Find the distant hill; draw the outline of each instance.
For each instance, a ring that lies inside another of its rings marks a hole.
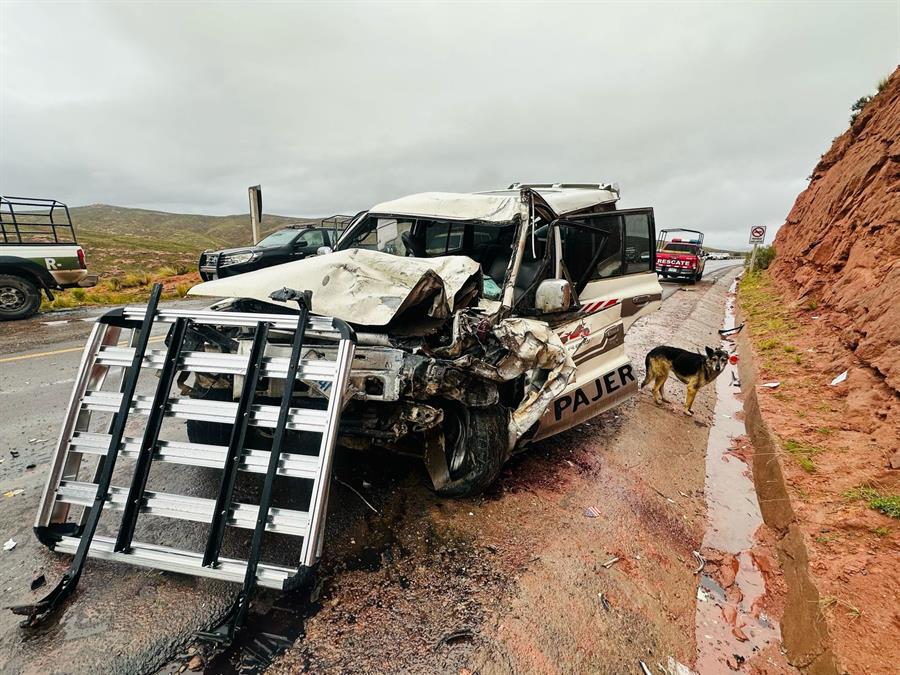
[[[152,270],[165,266],[194,269],[200,253],[205,249],[237,246],[251,244],[250,218],[248,214],[221,216],[180,214],[100,204],[69,208],[79,241],[86,250],[89,268],[103,275],[113,275],[142,270]],[[261,231],[264,235],[290,224],[312,222],[317,219],[296,218],[264,214]]]

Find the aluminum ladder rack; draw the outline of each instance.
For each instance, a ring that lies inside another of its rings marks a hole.
[[[256,585],[284,590],[296,587],[321,556],[333,453],[341,414],[348,395],[348,378],[357,337],[343,321],[310,314],[309,295],[285,289],[272,297],[298,303],[299,314],[236,313],[159,308],[161,286],[155,285],[148,306],[114,310],[99,318],[88,338],[35,523],[37,538],[56,551],[75,555],[57,588],[35,605],[11,608],[28,617],[24,625],[34,625],[62,604],[78,584],[87,556],[242,584],[226,620],[202,637],[228,643],[245,621],[251,595]],[[152,464],[187,465],[221,470],[214,499],[146,489]],[[144,515],[207,523],[205,541],[196,551],[133,540],[138,517]],[[210,400],[171,395],[178,373],[243,376],[238,400]],[[168,417],[227,425],[228,444],[216,445],[161,438],[163,423]],[[299,567],[260,561],[263,536],[267,531],[298,538]],[[310,496],[307,510],[281,508],[271,504],[276,476],[303,483]],[[249,353],[241,354],[187,348],[207,343],[194,337],[211,335],[226,347],[231,339],[221,328],[241,330],[253,336]],[[298,380],[330,384],[324,408],[301,408],[293,394]],[[249,550],[243,559],[220,556],[227,527],[252,530]],[[263,474],[258,503],[240,503],[233,497],[238,473]],[[316,454],[285,451],[287,431],[320,435]],[[279,405],[256,402],[259,383],[264,379],[283,381]],[[305,339],[332,345],[335,359],[302,358]],[[255,426],[271,434],[270,449],[248,448],[248,433]],[[115,536],[99,536],[97,530],[102,512],[114,513],[119,522]],[[133,462],[129,484],[111,485],[117,459]],[[140,372],[153,371],[158,377],[152,395],[136,394]],[[267,355],[266,348],[275,334],[291,344],[290,356]],[[162,348],[150,348],[154,327],[169,328]],[[122,373],[115,391],[101,390],[113,380],[109,373]],[[128,420],[140,432],[126,436]],[[84,460],[92,456],[98,461],[93,470]]]

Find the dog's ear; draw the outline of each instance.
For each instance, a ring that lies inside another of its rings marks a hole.
[[[707,356],[711,358],[715,355],[715,352],[711,347],[707,346],[705,348]]]

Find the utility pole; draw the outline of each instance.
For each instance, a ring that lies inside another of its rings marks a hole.
[[[248,187],[248,192],[250,204],[250,213],[252,233],[252,242],[255,246],[260,240],[260,225],[262,218],[262,194],[260,185]]]
[[[750,264],[750,271],[752,274],[755,270],[755,264],[758,244],[754,244],[752,250]]]

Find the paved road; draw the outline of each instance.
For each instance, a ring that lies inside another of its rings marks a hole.
[[[37,596],[28,591],[32,579],[44,572],[49,586],[59,578],[68,559],[48,553],[33,537],[31,527],[46,475],[46,470],[67,404],[86,335],[90,332],[92,320],[104,310],[47,313],[25,322],[0,324],[0,504],[0,539],[17,541],[14,551],[0,552],[0,607],[34,600]],[[232,589],[218,582],[155,575],[148,583],[148,572],[123,574],[120,567],[92,562],[76,601],[48,634],[24,641],[12,614],[0,611],[0,672],[14,672],[46,653],[49,645],[67,644],[55,653],[65,655],[68,663],[55,665],[67,672],[115,669],[123,671],[145,670],[148,664],[163,662],[171,645],[179,644],[225,607]],[[203,469],[178,468],[179,473],[166,477],[175,492],[201,495],[209,480]],[[735,266],[734,261],[709,261],[705,280],[713,280]],[[166,539],[176,542],[192,538],[197,532],[187,527],[166,531]],[[183,607],[183,611],[165,612],[166,622],[157,622],[155,607]],[[681,283],[663,282],[664,300],[682,287]],[[112,629],[128,625],[127,630],[116,630],[116,643],[111,645],[107,636]],[[183,307],[204,307],[205,301],[180,301]]]

